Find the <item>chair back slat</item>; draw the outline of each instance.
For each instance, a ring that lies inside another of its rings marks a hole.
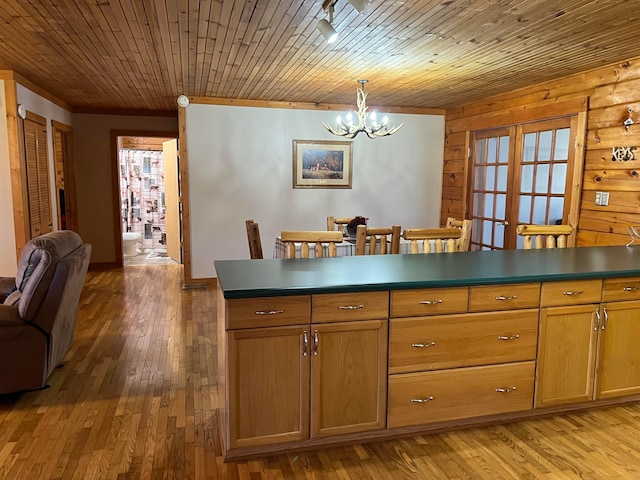
[[[327,253],[329,257],[337,257],[337,243],[343,242],[343,236],[342,232],[336,231],[282,231],[280,237],[286,248],[286,258],[296,258],[296,243],[300,243],[300,258],[309,258],[310,254],[310,244],[314,243],[314,254],[316,258],[324,257],[324,246],[327,245]]]
[[[560,248],[566,248],[568,236],[573,233],[573,227],[570,225],[519,225],[516,230],[518,235],[523,236],[523,249]]]
[[[263,259],[262,245],[260,236],[259,225],[251,219],[245,221],[248,241],[250,254],[250,259]]]
[[[461,229],[456,227],[437,228],[425,229],[421,228],[415,229],[406,229],[403,233],[403,238],[410,241],[409,250],[412,254],[420,253],[421,249],[423,253],[441,253],[445,252],[449,253],[454,252],[461,251],[460,241],[462,234]]]
[[[472,221],[467,219],[459,220],[452,217],[447,217],[446,228],[459,228],[461,231],[461,235],[459,244],[460,246],[460,251],[468,251],[470,247],[471,237]]]
[[[341,217],[327,216],[327,231],[339,231],[343,232],[345,227],[354,217]]]
[[[391,227],[368,227],[365,225],[358,225],[356,236],[356,255],[394,254],[400,254],[400,247],[401,225],[394,225]]]

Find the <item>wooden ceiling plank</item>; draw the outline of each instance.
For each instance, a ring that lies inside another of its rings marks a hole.
[[[267,43],[268,33],[271,28],[271,25],[276,23],[276,15],[278,3],[274,1],[262,2],[258,4],[264,6],[259,15],[254,15],[247,31],[245,41],[248,45],[242,58],[238,57],[236,64],[238,68],[236,72],[235,81],[229,87],[229,97],[239,97],[239,93],[245,86],[251,82],[250,73],[256,63],[260,61],[261,56],[258,52],[263,52]]]
[[[177,71],[173,63],[172,42],[172,38],[169,25],[169,6],[166,1],[162,2],[154,0],[143,0],[143,9],[149,19],[150,37],[158,59],[158,62],[162,62],[161,67],[166,72],[169,89],[167,93],[173,97],[179,95],[182,90],[178,87]],[[172,103],[174,109],[176,105]]]
[[[223,2],[222,7],[216,20],[217,27],[215,37],[215,42],[213,56],[211,66],[211,72],[208,79],[205,94],[207,96],[215,96],[214,92],[217,92],[221,74],[221,71],[224,60],[220,60],[225,56],[223,50],[228,32],[228,27],[231,21],[232,7],[231,2]]]

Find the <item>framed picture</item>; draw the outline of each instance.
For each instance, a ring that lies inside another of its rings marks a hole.
[[[293,140],[293,188],[352,188],[352,142],[345,141]]]

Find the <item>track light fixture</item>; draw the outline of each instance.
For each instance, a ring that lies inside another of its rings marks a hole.
[[[349,2],[354,8],[358,13],[361,13],[368,4],[368,0],[348,0]]]
[[[323,11],[329,15],[329,20],[325,19],[319,20],[317,27],[327,41],[327,43],[332,43],[338,38],[338,32],[333,28],[334,12],[335,6],[338,0],[324,0],[322,7]],[[347,0],[359,14],[368,4],[368,0]]]
[[[337,31],[333,27],[331,23],[325,19],[321,19],[317,26],[319,30],[323,35],[328,43],[333,43],[337,39],[338,35]]]
[[[337,31],[333,28],[332,23],[333,23],[334,7],[336,1],[326,1],[323,5],[323,10],[329,14],[329,20],[325,19],[319,20],[317,27],[318,29],[326,39],[327,43],[331,44],[337,39],[338,35]]]

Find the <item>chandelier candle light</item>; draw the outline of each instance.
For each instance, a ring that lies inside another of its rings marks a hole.
[[[332,134],[345,137],[351,139],[355,138],[360,132],[364,132],[368,137],[372,139],[391,135],[395,133],[401,128],[403,124],[392,127],[388,127],[388,117],[384,116],[378,123],[375,112],[367,113],[366,97],[367,95],[363,89],[368,80],[357,80],[360,85],[357,89],[357,111],[355,111],[358,118],[358,124],[354,126],[352,113],[350,111],[346,116],[346,120],[342,120],[341,116],[337,117],[336,127],[334,128],[323,122],[323,126]]]

